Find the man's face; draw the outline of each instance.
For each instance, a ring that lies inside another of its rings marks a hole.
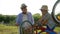
[[[26,7],[22,9],[22,11],[25,15],[27,12],[27,7]]]
[[[48,10],[41,9],[42,14],[46,14],[48,11]]]

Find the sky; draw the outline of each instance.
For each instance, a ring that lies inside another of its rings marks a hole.
[[[3,15],[17,15],[22,12],[20,8],[22,3],[25,3],[28,6],[27,8],[29,12],[31,12],[32,14],[40,13],[41,14],[41,11],[39,10],[41,8],[42,5],[47,5],[49,10],[49,13],[51,13],[52,11],[53,6],[57,0],[0,0],[0,14],[3,14]],[[58,9],[59,11],[60,9]],[[56,12],[57,14],[58,12]],[[60,6],[60,5],[59,6]],[[59,8],[59,7],[58,7]]]

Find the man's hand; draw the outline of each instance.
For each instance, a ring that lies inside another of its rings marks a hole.
[[[15,25],[18,26],[20,25],[16,23]]]

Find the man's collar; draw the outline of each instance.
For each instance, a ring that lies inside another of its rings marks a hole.
[[[24,14],[23,11],[22,14]],[[28,14],[28,13],[29,12],[25,13]]]

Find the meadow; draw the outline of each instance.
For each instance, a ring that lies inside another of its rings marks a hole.
[[[0,25],[0,34],[18,34],[18,27],[16,26],[8,26],[1,24]],[[55,30],[57,33],[60,32],[60,27],[56,27]],[[46,32],[42,33],[43,34]]]

